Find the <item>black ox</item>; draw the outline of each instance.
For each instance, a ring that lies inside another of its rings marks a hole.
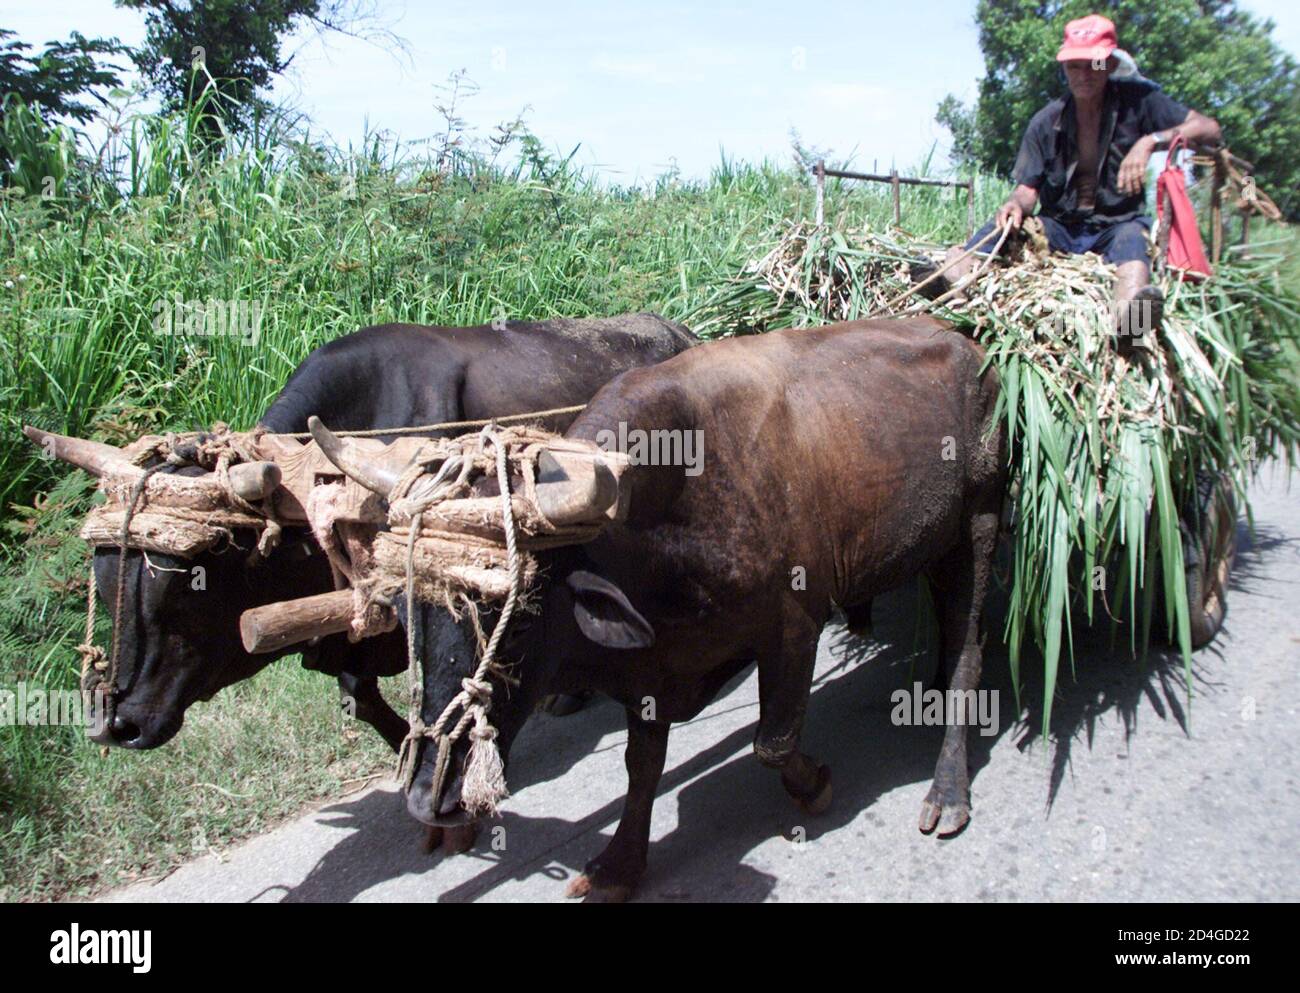
[[[393,324],[368,328],[321,346],[305,359],[258,422],[272,432],[303,433],[313,413],[349,430],[480,419],[581,404],[614,375],[630,368],[657,363],[697,343],[689,330],[647,313],[602,319],[566,319],[459,328]],[[111,722],[95,740],[138,750],[162,746],[180,730],[188,706],[254,674],[276,658],[302,651],[305,666],[336,676],[346,701],[396,749],[407,732],[407,722],[389,707],[378,690],[378,677],[403,672],[406,654],[400,630],[352,644],[341,634],[255,656],[245,651],[239,637],[239,617],[248,608],[332,590],[330,565],[306,528],[286,528],[280,546],[256,566],[247,562],[254,534],[235,532],[234,545],[186,559],[150,552],[151,568],[140,551],[127,550],[118,682]],[[95,551],[94,567],[100,603],[116,604],[120,550],[102,546]],[[105,446],[58,437],[55,451],[84,467],[95,461],[75,458],[81,448]],[[190,571],[195,565],[206,569],[206,590],[191,590]],[[553,416],[548,426],[562,430],[574,415]]]

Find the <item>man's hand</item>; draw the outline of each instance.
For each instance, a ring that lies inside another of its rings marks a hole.
[[[995,216],[995,226],[999,229],[1009,228],[1014,231],[1020,229],[1024,216],[1024,211],[1020,204],[1013,200],[1009,200],[1000,207]]]
[[[1119,192],[1126,195],[1136,195],[1142,191],[1148,162],[1156,146],[1155,137],[1148,135],[1137,140],[1121,163],[1118,173],[1117,182]]]

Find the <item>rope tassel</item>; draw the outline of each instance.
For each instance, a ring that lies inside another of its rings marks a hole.
[[[503,763],[496,742],[498,732],[488,721],[484,712],[480,711],[475,717],[475,725],[470,732],[471,744],[462,787],[462,803],[466,810],[472,814],[496,815],[500,802],[509,795],[506,787]]]

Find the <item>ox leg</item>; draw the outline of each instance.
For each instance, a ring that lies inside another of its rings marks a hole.
[[[342,706],[350,715],[372,726],[384,739],[394,752],[398,751],[409,729],[407,721],[400,717],[385,700],[380,692],[377,678],[373,676],[363,677],[344,671],[338,677]]]
[[[627,707],[628,737],[625,760],[629,783],[622,816],[613,838],[601,854],[587,864],[582,875],[574,879],[565,894],[570,897],[584,897],[586,902],[623,902],[628,899],[644,872],[647,859],[652,808],[665,762],[669,723],[643,720],[637,710]]]
[[[373,727],[396,753],[399,749],[409,730],[408,722],[398,715],[381,695],[377,677],[343,672],[338,678],[342,705],[347,712]],[[424,851],[430,853],[440,848],[446,854],[459,854],[472,847],[477,837],[477,826],[473,823],[451,828],[429,827],[422,844]]]
[[[844,607],[846,626],[850,633],[867,638],[873,633],[872,612],[873,600],[869,599],[860,603]]]
[[[967,539],[929,574],[939,610],[942,647],[941,671],[952,662],[948,700],[959,700],[979,689],[982,663],[980,621],[990,576],[998,525],[997,513],[977,513],[971,517]],[[970,820],[970,797],[966,723],[949,716],[932,786],[922,806],[919,827],[926,834],[938,829],[939,837],[957,835]]]
[[[815,816],[829,809],[832,797],[830,769],[799,751],[798,747],[812,682],[819,630],[805,619],[796,632],[785,634],[780,652],[763,653],[758,660],[760,707],[759,723],[753,747],[758,760],[766,766],[780,770],[783,787],[805,812]]]

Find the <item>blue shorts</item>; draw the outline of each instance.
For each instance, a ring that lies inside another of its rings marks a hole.
[[[1133,261],[1142,261],[1149,264],[1148,234],[1151,222],[1149,217],[1141,215],[1131,220],[1112,224],[1092,224],[1085,222],[1067,224],[1040,214],[1039,219],[1042,223],[1052,250],[1070,254],[1093,252],[1100,255],[1108,262],[1115,264]],[[967,249],[975,246],[993,230],[994,223],[990,221],[966,243]],[[988,251],[996,244],[997,238],[990,238],[981,250]]]

